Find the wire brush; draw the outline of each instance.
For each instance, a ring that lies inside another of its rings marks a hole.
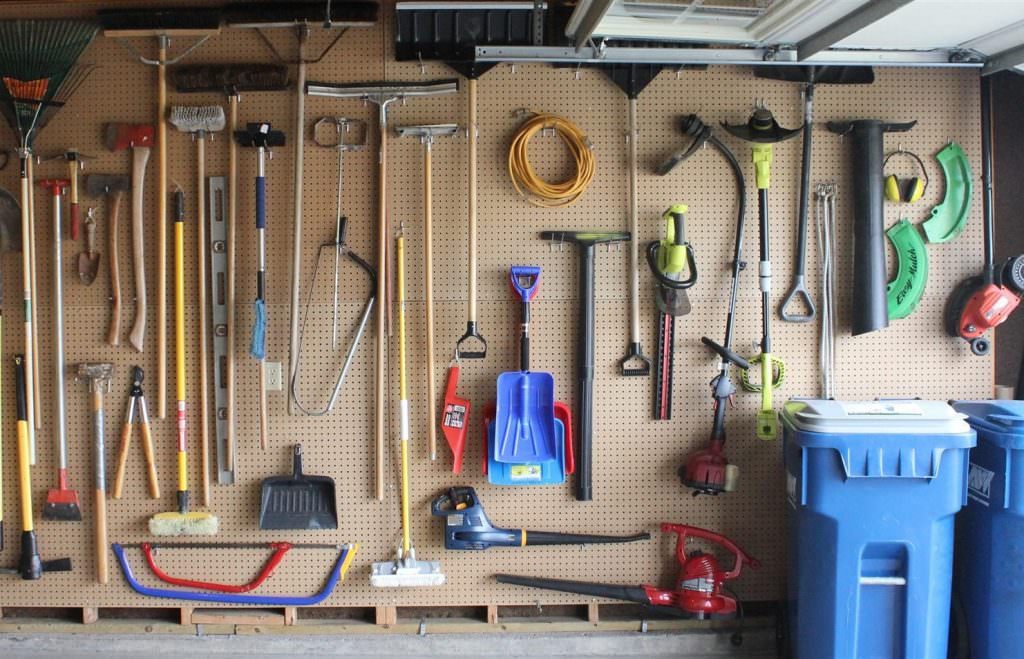
[[[516,191],[534,205],[544,207],[564,207],[575,203],[585,191],[595,174],[595,161],[590,142],[578,126],[566,119],[553,114],[535,113],[521,124],[511,142],[508,158],[509,173]],[[569,150],[575,165],[575,175],[561,182],[551,183],[538,176],[528,157],[528,147],[531,140],[538,132],[549,128],[553,129]]]

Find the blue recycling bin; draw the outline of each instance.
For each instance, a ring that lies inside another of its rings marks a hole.
[[[845,402],[821,400],[792,400],[783,407],[783,446],[786,475],[789,572],[787,581],[790,640],[794,656],[800,659],[907,657],[945,659],[948,642],[954,539],[954,516],[964,504],[969,449],[976,444],[975,432],[947,403],[930,401]]]
[[[973,659],[1016,657],[1024,656],[1024,461],[1024,401],[956,401],[953,408],[968,416],[968,423],[978,432],[978,446],[971,452],[968,479],[968,504],[957,518],[955,566],[955,585],[967,621],[967,638]]]

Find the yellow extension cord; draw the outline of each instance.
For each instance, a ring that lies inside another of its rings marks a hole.
[[[576,202],[585,191],[593,178],[596,169],[594,155],[589,141],[581,129],[569,120],[552,114],[536,113],[522,123],[513,138],[510,146],[508,158],[508,170],[514,186],[518,193],[534,205],[551,208],[568,206]],[[539,177],[529,160],[528,151],[529,143],[537,133],[548,128],[553,129],[567,147],[575,165],[575,175],[563,181],[551,183]]]

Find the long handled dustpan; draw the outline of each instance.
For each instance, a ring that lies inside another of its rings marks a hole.
[[[541,269],[537,267],[513,266],[510,272],[511,286],[523,301],[521,336],[520,372],[503,372],[497,380],[497,402],[494,457],[497,461],[511,463],[544,462],[556,459],[556,435],[554,409],[554,382],[551,373],[529,371],[529,340],[530,302],[538,291]]]
[[[335,484],[332,478],[324,476],[310,476],[302,473],[302,444],[295,444],[293,451],[293,474],[289,476],[277,476],[264,479],[262,483],[259,528],[263,530],[278,529],[336,529],[338,525],[335,497]]]

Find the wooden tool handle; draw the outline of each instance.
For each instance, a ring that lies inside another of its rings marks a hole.
[[[266,389],[266,368],[265,361],[261,360],[259,363],[259,375],[258,379],[259,393],[259,434],[260,446],[262,450],[266,450],[268,446],[268,403]]]
[[[437,453],[437,423],[434,350],[434,317],[433,294],[432,225],[432,189],[431,166],[431,149],[429,141],[424,150],[424,253],[426,333],[428,414],[428,446],[431,460],[435,460]]]
[[[124,192],[116,191],[108,196],[108,252],[110,275],[110,299],[111,305],[109,326],[106,342],[112,346],[119,346],[121,303],[120,279],[118,256],[119,211]]]
[[[227,241],[226,250],[227,254],[225,295],[227,340],[225,366],[226,391],[227,461],[227,471],[234,472],[235,441],[235,300],[235,270],[236,252],[235,248],[237,209],[237,153],[238,149],[236,140],[229,138],[229,182],[227,208]],[[237,94],[229,96],[229,134],[233,136],[238,124],[238,106],[239,98]]]
[[[79,160],[73,159],[68,161],[70,186],[70,220],[69,235],[72,240],[78,240],[81,226],[78,185]]]
[[[209,337],[207,301],[207,281],[206,260],[209,254],[206,237],[206,213],[202,192],[205,181],[205,137],[201,133],[197,140],[197,188],[200,192],[197,207],[197,251],[198,267],[197,271],[199,299],[199,347],[200,431],[202,476],[201,480],[203,503],[205,507],[210,507],[210,487],[211,483],[210,446],[209,435],[210,431],[209,414],[208,349]]]
[[[108,536],[107,525],[106,494],[103,489],[96,489],[95,494],[95,531],[96,573],[97,581],[101,584],[107,584],[109,580],[108,555]]]
[[[385,415],[386,360],[387,352],[387,323],[390,318],[389,290],[387,206],[386,194],[387,184],[386,179],[387,131],[386,126],[381,126],[380,145],[378,165],[378,269],[376,302],[377,306],[376,381],[375,418],[375,482],[376,498],[382,501],[384,497],[384,461],[386,420]]]
[[[153,443],[149,424],[147,422],[140,425],[144,455],[147,468],[148,484],[150,497],[154,499],[160,498],[160,491],[156,469]]]
[[[132,428],[131,423],[125,422],[121,431],[118,459],[112,493],[112,498],[116,499],[120,499],[122,495],[124,482],[124,478]]]
[[[150,153],[149,147],[134,147],[133,152],[132,183],[132,248],[136,298],[134,323],[128,340],[137,351],[142,352],[146,326],[146,292],[144,250],[144,176]]]

